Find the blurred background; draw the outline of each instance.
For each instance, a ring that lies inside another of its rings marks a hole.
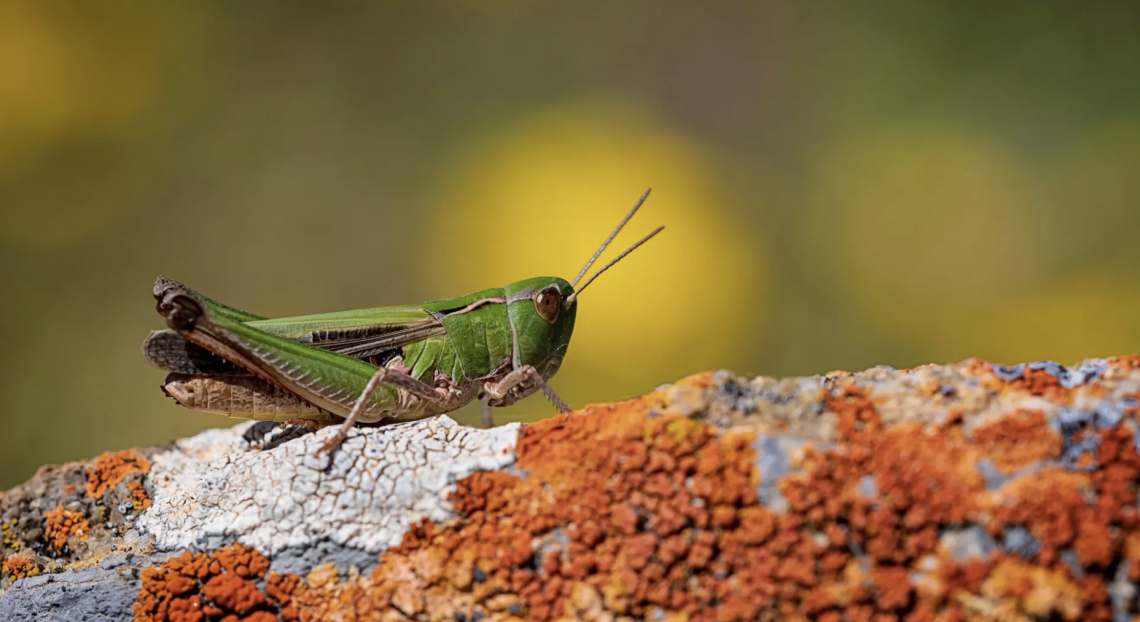
[[[160,442],[233,421],[180,408],[158,391],[165,372],[149,367],[138,350],[149,330],[163,327],[149,292],[155,276],[173,277],[218,300],[266,316],[282,316],[447,298],[541,274],[571,278],[647,186],[655,193],[614,246],[626,246],[659,223],[669,228],[583,293],[570,352],[553,386],[571,406],[628,398],[689,373],[723,367],[745,375],[803,375],[886,364],[900,368],[977,356],[1004,363],[1046,359],[1069,362],[1140,351],[1140,208],[1140,6],[1126,3],[810,2],[478,2],[362,3],[331,9],[306,3],[0,1],[0,490],[26,479],[41,464],[89,457],[103,451]],[[554,408],[538,396],[496,414],[499,423],[551,417]],[[476,424],[477,406],[456,417]]]

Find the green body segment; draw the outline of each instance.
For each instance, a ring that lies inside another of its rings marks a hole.
[[[452,372],[456,366],[453,348],[446,337],[432,337],[409,345],[405,349],[405,362],[409,375],[418,380],[434,379],[436,370],[440,369],[446,355],[448,366],[447,372]]]
[[[511,333],[506,307],[504,289],[497,288],[454,299],[425,303],[422,308],[438,317],[446,330],[447,339],[443,341],[439,361],[439,369],[453,379],[479,379],[484,378],[499,370],[511,360],[512,352]],[[407,360],[411,361],[414,345],[408,348]]]
[[[432,316],[419,305],[405,305],[281,318],[250,321],[246,320],[247,325],[278,336],[299,341],[310,341],[317,335],[346,331],[358,331],[362,333],[383,334],[385,328],[392,332],[406,328],[410,324],[432,321]]]
[[[257,363],[259,369],[271,377],[274,382],[316,406],[335,414],[345,416],[362,392],[377,368],[356,358],[316,348],[272,334],[248,324],[215,315],[210,318],[206,330]],[[371,404],[365,413],[388,409],[395,405],[398,396],[395,387],[380,385],[371,396]]]
[[[456,298],[408,306],[384,307],[268,320],[221,304],[177,285],[201,306],[202,314],[191,327],[179,330],[185,339],[320,409],[342,417],[348,414],[378,368],[362,359],[380,355],[382,359],[402,364],[408,375],[431,386],[450,390],[445,404],[431,404],[382,383],[371,394],[360,421],[411,420],[457,408],[477,394],[483,381],[496,382],[513,370],[532,365],[545,380],[557,372],[572,334],[576,302],[563,306],[554,321],[544,320],[536,311],[534,295],[555,286],[564,300],[573,291],[569,283],[557,277],[540,277]],[[227,381],[219,374],[206,374],[215,384],[198,383],[216,392]],[[246,411],[218,409],[213,411],[247,417]],[[520,399],[534,390],[532,386],[511,399]],[[182,379],[180,388],[195,388],[193,383]]]
[[[554,284],[564,299],[574,290],[567,281],[554,277],[538,277],[514,283],[505,288],[494,288],[457,298],[423,303],[422,309],[438,318],[446,330],[446,334],[410,344],[405,347],[404,362],[413,377],[430,383],[437,371],[455,381],[478,380],[527,365],[534,367],[548,379],[558,368],[568,346],[573,329],[576,301],[562,311],[555,322],[549,323],[541,318],[535,310],[533,294]]]
[[[513,366],[532,365],[546,378],[553,376],[566,353],[573,330],[577,304],[574,300],[567,308],[563,308],[555,322],[549,323],[542,319],[535,310],[531,293],[552,285],[558,287],[564,300],[573,292],[572,286],[563,279],[548,277],[539,277],[514,283],[505,288],[506,297],[511,301],[508,305],[509,320],[513,331]]]

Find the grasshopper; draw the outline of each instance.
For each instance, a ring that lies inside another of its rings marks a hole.
[[[537,277],[460,297],[414,305],[392,306],[274,319],[265,318],[216,302],[175,281],[159,277],[154,288],[157,312],[164,317],[169,329],[151,332],[142,349],[149,362],[170,372],[161,389],[186,408],[242,418],[320,426],[342,422],[340,429],[320,450],[331,451],[342,443],[355,423],[389,423],[411,421],[453,411],[478,398],[483,404],[483,424],[492,426],[491,407],[506,407],[540,390],[563,414],[571,410],[546,383],[560,368],[573,331],[578,297],[597,277],[665,228],[660,226],[590,276],[580,288],[576,285],[648,197],[647,190],[571,282],[555,277]]]

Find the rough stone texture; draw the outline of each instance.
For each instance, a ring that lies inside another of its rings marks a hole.
[[[461,428],[445,417],[399,426],[358,430],[331,462],[313,455],[327,431],[260,452],[241,441],[245,426],[213,431],[168,446],[107,454],[92,462],[44,468],[28,484],[0,495],[1,620],[314,620],[643,619],[654,620],[1132,620],[1140,611],[1136,582],[1140,579],[1140,357],[1085,361],[1072,369],[1048,362],[1002,368],[979,360],[899,371],[886,368],[797,379],[742,379],[723,372],[696,375],[629,402],[588,407],[569,417],[489,431]]]
[[[136,528],[153,536],[155,545],[166,551],[233,539],[273,555],[287,548],[305,548],[323,541],[372,553],[399,543],[410,524],[425,518],[442,521],[450,516],[446,497],[456,482],[478,469],[497,469],[513,464],[518,423],[490,430],[464,428],[445,416],[413,423],[358,430],[332,456],[316,455],[321,443],[333,432],[332,428],[285,444],[271,451],[233,451],[243,445],[244,426],[207,432],[176,444],[173,450],[153,455],[153,507],[138,518]]]
[[[133,603],[137,597],[140,573],[146,568],[167,559],[165,555],[153,557],[127,554],[113,554],[104,557],[97,566],[69,570],[56,574],[47,574],[21,580],[16,587],[0,596],[0,618],[7,622],[37,622],[45,620],[88,620],[97,621],[130,620]]]

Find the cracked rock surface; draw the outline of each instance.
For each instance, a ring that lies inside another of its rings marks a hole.
[[[489,430],[462,427],[446,416],[423,421],[355,431],[332,456],[316,454],[333,429],[308,435],[268,451],[233,451],[242,445],[243,424],[227,430],[213,430],[179,442],[173,449],[152,457],[153,506],[136,520],[136,528],[151,535],[156,547],[167,551],[230,541],[241,542],[272,556],[287,548],[305,548],[324,541],[372,553],[399,543],[409,526],[420,519],[444,520],[451,515],[446,497],[456,482],[477,470],[497,469],[513,465],[518,423]]]
[[[161,446],[107,453],[90,461],[45,467],[25,484],[0,495],[0,619],[173,621],[581,619],[604,620],[1129,620],[1140,614],[1140,357],[1118,357],[1064,367],[1050,361],[1007,367],[980,361],[786,379],[743,379],[722,371],[698,374],[631,401],[586,407],[570,416],[488,430],[465,428],[446,417],[356,431],[332,458],[315,453],[330,429],[260,451],[245,440],[250,424],[212,431]]]

